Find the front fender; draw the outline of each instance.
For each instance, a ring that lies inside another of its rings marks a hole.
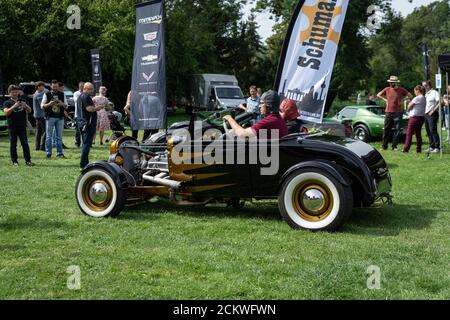
[[[332,176],[343,185],[348,186],[352,185],[352,180],[348,176],[342,169],[335,165],[331,162],[324,160],[320,160],[318,161],[309,161],[303,162],[293,166],[286,171],[280,180],[279,184],[281,188],[281,186],[290,175],[294,172],[298,170],[307,169],[318,169],[322,170],[326,172]]]
[[[118,187],[122,189],[126,189],[131,186],[135,186],[135,183],[128,173],[126,174],[125,170],[116,164],[104,161],[98,161],[88,164],[82,171],[82,175],[94,169],[100,169],[105,171],[109,173],[115,182]]]

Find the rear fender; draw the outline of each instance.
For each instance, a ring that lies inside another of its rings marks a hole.
[[[82,171],[82,175],[92,170],[97,169],[103,170],[110,174],[112,178],[115,182],[118,187],[122,189],[126,189],[131,186],[135,186],[135,182],[131,175],[126,173],[124,169],[116,164],[104,161],[98,161],[88,164]]]

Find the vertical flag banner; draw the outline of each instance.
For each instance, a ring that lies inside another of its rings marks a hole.
[[[329,0],[325,1],[315,0],[299,0],[289,27],[284,44],[276,79],[275,89],[285,97],[296,101],[303,119],[317,123],[321,123],[322,121],[337,50],[348,6],[348,0]]]
[[[130,122],[133,130],[150,129],[160,129],[165,127],[167,114],[166,99],[165,49],[165,43],[164,0],[157,0],[143,3],[136,6],[136,33],[134,57],[132,77],[132,85],[131,96],[132,101]]]
[[[91,52],[92,75],[92,83],[94,84],[95,92],[95,93],[99,93],[99,89],[102,84],[102,74],[100,56],[100,49],[92,49]]]
[[[3,81],[2,74],[1,63],[0,65],[0,95],[3,95]]]

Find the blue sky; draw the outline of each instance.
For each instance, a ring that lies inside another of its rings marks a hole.
[[[403,16],[410,14],[414,9],[423,5],[427,5],[433,2],[438,1],[448,1],[446,0],[412,0],[411,4],[408,0],[392,0],[393,8],[397,11],[401,12]],[[257,21],[260,26],[259,30],[264,42],[272,33],[272,27],[274,23],[270,18],[269,20],[270,14],[262,12],[257,17]],[[248,4],[244,10],[248,15],[250,8],[254,7],[254,4]],[[353,1],[358,1],[356,0],[350,0]]]

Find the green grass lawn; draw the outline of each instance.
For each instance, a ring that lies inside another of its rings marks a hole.
[[[439,299],[450,298],[450,156],[447,149],[444,158],[387,151],[383,152],[393,175],[395,204],[381,209],[355,209],[350,221],[338,233],[318,233],[295,231],[280,219],[275,202],[249,204],[241,210],[210,208],[179,208],[160,201],[126,209],[118,219],[93,219],[81,214],[74,199],[74,186],[79,173],[79,149],[74,149],[73,132],[66,130],[64,140],[71,149],[66,151],[67,160],[46,160],[44,152],[33,152],[34,168],[25,167],[22,158],[20,168],[10,166],[8,136],[0,136],[0,299]],[[68,276],[67,268],[73,264],[81,268],[81,290],[69,290],[66,285]],[[367,268],[376,264],[381,270],[381,289],[372,291],[367,286]],[[92,151],[90,161],[108,159],[108,147],[96,145]]]

